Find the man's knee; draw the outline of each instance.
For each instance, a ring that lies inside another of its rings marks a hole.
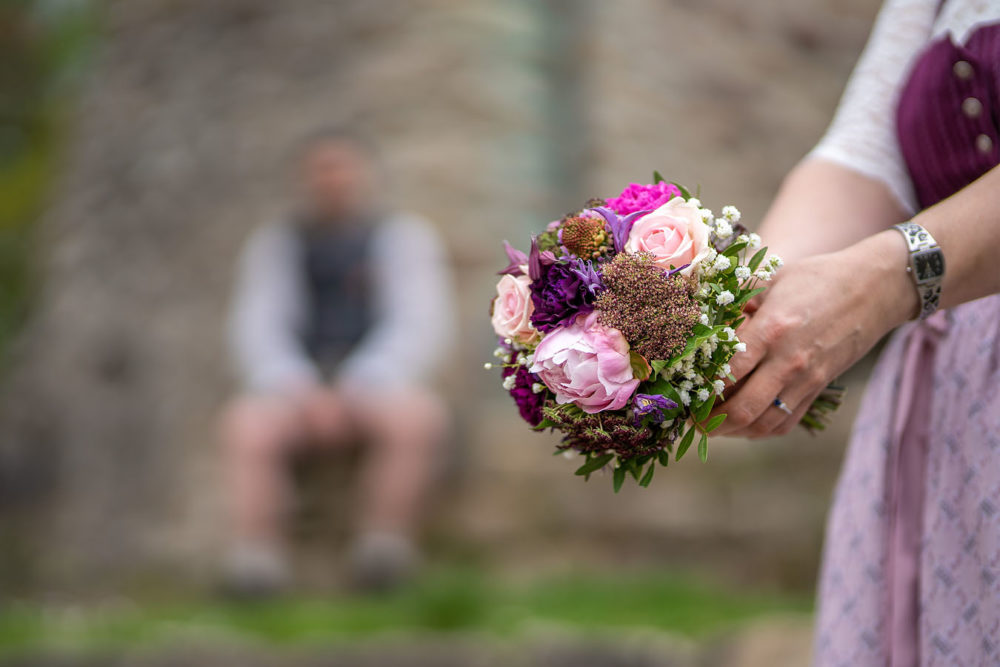
[[[378,434],[390,437],[394,440],[405,440],[432,447],[440,445],[446,437],[449,421],[449,414],[446,403],[437,393],[425,388],[411,388],[380,393],[373,392],[363,397],[365,407],[357,412],[366,418],[368,428]]]
[[[224,409],[220,421],[220,437],[225,448],[231,453],[249,453],[265,455],[278,454],[287,447],[296,427],[295,410],[290,401],[280,398],[246,396],[233,399]]]

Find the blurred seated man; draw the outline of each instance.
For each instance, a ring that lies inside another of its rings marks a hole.
[[[290,491],[289,457],[317,449],[363,445],[365,457],[359,474],[360,499],[353,512],[359,522],[349,560],[356,585],[368,588],[391,586],[411,573],[417,558],[415,542],[418,518],[447,419],[443,402],[428,388],[428,378],[441,360],[452,329],[450,289],[442,247],[431,227],[417,217],[385,210],[375,157],[367,143],[346,130],[326,130],[311,137],[297,154],[300,202],[289,218],[255,231],[243,251],[230,322],[231,341],[244,390],[224,411],[222,433],[233,534],[226,562],[226,583],[231,593],[248,595],[278,592],[289,580],[283,532]]]

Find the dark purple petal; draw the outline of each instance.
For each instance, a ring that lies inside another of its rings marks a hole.
[[[505,378],[513,374],[515,375],[515,383],[509,393],[515,402],[522,418],[532,426],[537,426],[543,419],[542,408],[544,407],[546,394],[544,391],[536,394],[533,390],[533,385],[542,383],[537,375],[530,373],[524,365],[505,366],[501,375]]]
[[[566,256],[549,265],[539,261],[538,278],[531,283],[531,296],[534,307],[530,322],[539,330],[546,333],[570,321],[579,314],[592,312],[598,295],[604,288],[601,278],[591,262],[585,262],[576,257]]]

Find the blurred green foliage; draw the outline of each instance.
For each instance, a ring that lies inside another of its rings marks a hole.
[[[58,167],[62,134],[75,84],[86,67],[88,53],[94,41],[95,27],[94,15],[88,3],[81,1],[6,0],[0,7],[0,358],[28,311],[32,288],[33,229],[42,211]]]
[[[809,599],[723,588],[674,574],[655,573],[622,575],[611,574],[562,576],[514,584],[468,570],[434,572],[413,586],[392,595],[373,597],[294,598],[246,604],[215,602],[188,602],[137,606],[133,604],[52,608],[30,603],[0,611],[0,655],[14,656],[43,651],[89,652],[173,644],[184,637],[258,641],[273,645],[297,645],[341,642],[388,632],[479,632],[507,638],[532,625],[555,625],[582,631],[614,631],[629,628],[661,630],[699,639],[763,615],[782,613],[804,614],[810,611]]]

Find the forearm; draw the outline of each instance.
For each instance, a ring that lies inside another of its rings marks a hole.
[[[997,260],[997,253],[1000,248],[1000,167],[996,167],[954,195],[920,213],[913,220],[928,230],[940,246],[945,257],[946,267],[942,291],[942,307],[952,307],[965,302],[1000,292],[1000,265]]]
[[[822,159],[806,159],[789,173],[758,230],[766,246],[787,261],[841,250],[904,219],[904,213],[886,186],[851,170]]]
[[[917,215],[913,220],[928,230],[942,248],[946,263],[940,306],[945,308],[1000,292],[1000,269],[997,264],[996,253],[1000,245],[1000,166],[954,195]],[[839,253],[842,261],[855,262],[860,270],[868,270],[874,307],[879,313],[886,331],[916,316],[919,304],[916,290],[905,268],[908,264],[908,252],[902,235],[893,228],[866,238]]]

